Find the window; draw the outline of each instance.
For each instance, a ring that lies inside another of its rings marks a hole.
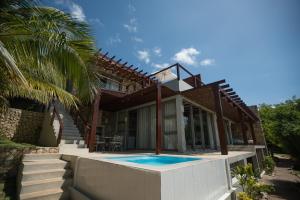
[[[114,81],[105,77],[102,77],[100,80],[100,82],[101,88],[109,90],[118,91],[120,90],[120,84],[116,81]]]

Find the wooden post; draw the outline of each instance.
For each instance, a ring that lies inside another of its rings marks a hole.
[[[252,138],[253,139],[253,143],[255,146],[257,142],[256,137],[254,130],[254,126],[253,128],[254,122],[250,122],[250,126]]]
[[[160,83],[157,83],[157,87],[156,102],[156,150],[155,152],[157,155],[160,154],[161,150],[162,138],[162,116],[161,99],[161,87]]]
[[[247,134],[244,122],[244,117],[241,110],[239,110],[240,117],[241,123],[240,121],[242,133],[243,137],[244,145],[248,145],[248,141]]]
[[[101,91],[100,87],[97,91],[97,93],[94,101],[93,112],[92,120],[91,129],[89,140],[89,152],[93,152],[95,151],[96,137],[96,131],[98,119],[99,111],[99,107],[101,96]]]
[[[178,63],[176,66],[177,78],[177,80],[180,80],[180,69]]]
[[[194,87],[197,88],[197,78],[198,77],[194,76],[193,75]]]
[[[222,107],[221,102],[220,94],[219,89],[219,85],[214,85],[212,86],[214,97],[215,107],[216,111],[217,121],[217,125],[219,137],[221,152],[222,155],[228,155],[227,141],[226,140],[225,129],[224,124]]]

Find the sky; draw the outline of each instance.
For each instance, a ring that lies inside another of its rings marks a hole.
[[[233,88],[246,104],[251,105],[264,103],[273,104],[280,103],[293,96],[300,97],[300,0],[163,0],[60,0],[48,1],[44,0],[44,4],[56,7],[70,14],[77,20],[89,23],[98,48],[102,48],[102,52],[109,52],[109,56],[116,56],[116,58],[140,68],[147,72],[151,73],[177,62],[189,69],[193,74],[200,74],[204,83],[208,83],[223,79]]]

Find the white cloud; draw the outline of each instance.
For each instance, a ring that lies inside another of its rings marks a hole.
[[[120,36],[118,33],[116,34],[115,35],[110,37],[108,40],[108,44],[113,45],[117,43],[121,43],[122,42],[120,38]]]
[[[97,24],[100,26],[104,26],[104,25],[100,19],[98,18],[90,18],[89,21],[90,23]]]
[[[71,0],[54,0],[55,4],[65,7],[70,11],[71,16],[79,21],[85,21],[86,19],[86,17],[83,10],[81,6],[75,3]]]
[[[143,39],[135,36],[131,38],[133,41],[141,43],[143,42]]]
[[[201,66],[205,66],[214,65],[215,64],[215,60],[213,59],[207,59],[209,58],[202,60],[200,63]]]
[[[150,61],[150,53],[146,50],[141,50],[137,52],[138,54],[138,59],[145,62],[147,65]]]
[[[169,67],[171,65],[168,63],[162,63],[160,64],[156,63],[152,63],[152,67],[153,66],[156,68],[161,69]]]
[[[124,29],[125,28],[130,32],[137,32],[137,22],[136,18],[132,18],[128,21],[130,22],[126,24],[123,24]]]
[[[137,10],[136,9],[130,2],[128,6],[129,13],[133,13]]]
[[[156,46],[153,50],[153,51],[157,56],[161,56],[161,48],[157,47]]]
[[[71,14],[72,17],[80,21],[85,21],[86,17],[81,6],[79,6],[79,5],[72,2],[71,2],[69,6],[69,7]]]
[[[177,62],[184,63],[182,64],[196,65],[197,63],[197,55],[201,54],[200,53],[197,49],[190,47],[192,48],[184,48],[182,49],[174,55],[173,60],[175,60]]]

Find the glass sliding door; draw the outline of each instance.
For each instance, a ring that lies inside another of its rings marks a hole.
[[[198,107],[193,107],[194,127],[195,139],[194,144],[196,148],[201,148],[202,146],[202,141],[203,143],[202,139],[201,128],[201,124],[200,120],[201,120],[200,116],[200,112],[201,112]]]
[[[127,144],[127,148],[130,149],[135,149],[136,147],[136,143],[137,127],[137,110],[133,110],[128,112],[128,129]]]
[[[185,132],[185,136],[187,149],[191,149],[193,146],[193,141],[192,130],[190,110],[190,106],[189,104],[185,104],[184,107],[184,118]]]
[[[164,149],[173,150],[177,148],[177,136],[176,117],[176,105],[175,101],[168,101],[163,103],[163,145]]]
[[[210,139],[208,123],[208,113],[206,111],[202,110],[202,120],[203,124],[204,140],[204,147],[206,148],[210,148]]]

